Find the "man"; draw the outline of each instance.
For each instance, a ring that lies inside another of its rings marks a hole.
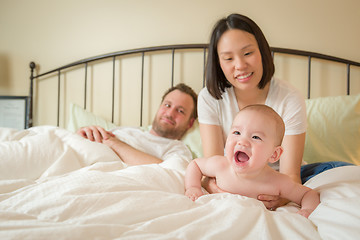
[[[163,96],[161,104],[153,121],[151,131],[145,132],[138,128],[124,127],[117,128],[110,132],[98,126],[83,127],[76,133],[87,139],[108,145],[119,157],[122,161],[129,165],[135,165],[156,163],[160,163],[175,156],[176,157],[185,158],[189,161],[192,157],[191,153],[183,143],[179,141],[188,129],[191,128],[197,116],[197,94],[187,85],[181,83],[169,89]]]

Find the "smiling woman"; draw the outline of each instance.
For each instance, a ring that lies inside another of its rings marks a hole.
[[[282,164],[283,169],[288,169],[287,173],[300,183],[300,176],[296,173],[300,166],[306,126],[306,115],[304,99],[298,91],[287,83],[273,78],[274,70],[274,65],[270,48],[264,35],[256,23],[247,17],[239,14],[232,14],[226,18],[218,20],[210,38],[206,82],[206,88],[199,93],[199,119],[204,155],[209,156],[223,154],[226,138],[229,133],[231,122],[239,110],[250,104],[266,104],[275,109],[284,118],[286,129],[284,144],[294,141],[299,144],[291,144],[287,149],[293,146],[295,151],[286,151],[284,158],[289,160]],[[285,156],[290,152],[294,152],[293,156]],[[293,109],[300,109],[294,113]],[[286,108],[283,107],[286,100]]]
[[[226,138],[230,133],[231,123],[238,112],[245,107],[254,104],[264,104],[274,109],[282,118],[285,124],[285,135],[282,145],[283,149],[282,158],[271,167],[286,175],[296,182],[301,183],[304,179],[308,180],[309,172],[305,170],[306,166],[302,168],[302,176],[300,170],[304,150],[307,122],[305,101],[299,90],[288,83],[273,77],[274,71],[274,64],[269,45],[259,26],[252,20],[246,16],[239,14],[232,14],[227,17],[221,19],[216,23],[210,38],[206,82],[206,88],[200,91],[198,105],[200,129],[204,157],[210,157],[216,155],[223,155]],[[263,201],[267,208],[275,208],[285,204],[289,201],[277,195],[259,194],[258,199]],[[211,180],[212,185],[205,186],[209,192],[221,192]],[[324,170],[321,166],[319,171],[313,171],[318,173]],[[341,166],[345,163],[340,163],[334,166]]]

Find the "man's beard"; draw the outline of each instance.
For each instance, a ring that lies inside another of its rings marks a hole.
[[[159,120],[155,119],[154,120],[152,124],[152,129],[160,136],[165,138],[174,139],[180,139],[185,133],[187,129],[179,128],[168,127],[164,124],[161,124]]]

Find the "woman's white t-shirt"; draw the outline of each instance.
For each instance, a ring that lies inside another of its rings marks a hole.
[[[297,135],[306,132],[307,123],[306,116],[306,109],[305,100],[299,91],[287,82],[273,78],[270,83],[269,91],[265,103],[265,105],[272,107],[282,118],[285,124],[285,135]],[[222,94],[222,99],[217,100],[208,92],[207,87],[201,90],[198,97],[198,113],[199,123],[203,124],[218,125],[222,127],[223,132],[224,143],[228,135],[234,118],[239,111],[238,105],[233,87],[224,89],[226,90]]]

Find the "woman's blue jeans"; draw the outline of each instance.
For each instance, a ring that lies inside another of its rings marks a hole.
[[[332,161],[330,162],[323,162],[315,163],[304,165],[301,168],[301,178],[302,184],[303,184],[310,179],[318,174],[330,169],[343,166],[355,165],[347,162],[336,161]]]

